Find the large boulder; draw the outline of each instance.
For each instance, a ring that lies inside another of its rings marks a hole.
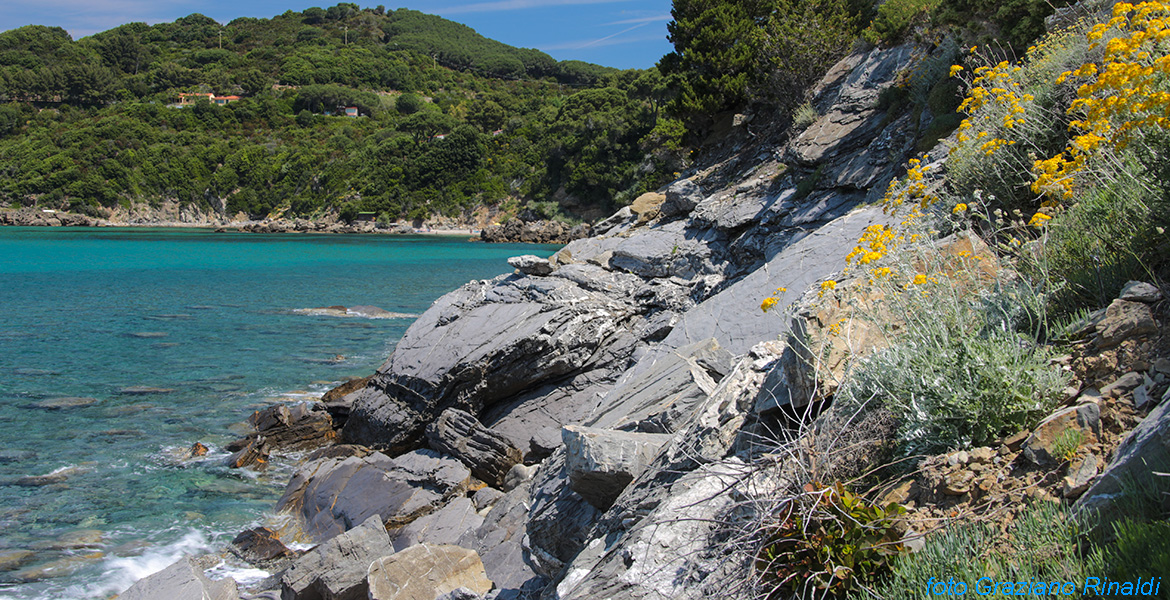
[[[628,370],[621,379],[603,398],[600,405],[587,421],[588,426],[615,429],[632,429],[653,433],[672,433],[688,416],[695,406],[703,401],[730,369],[733,357],[712,338],[687,345],[670,352],[648,355],[647,359]]]
[[[296,560],[281,578],[281,600],[364,600],[367,596],[367,571],[371,563],[380,558],[393,554],[394,550],[379,515],[373,515],[357,527],[327,541]]]
[[[601,512],[607,510],[625,487],[645,470],[659,450],[673,436],[662,434],[636,433],[577,426],[565,426],[562,431],[566,452],[566,467],[569,475],[570,487]]]
[[[440,509],[413,521],[394,533],[393,542],[395,549],[400,551],[412,546],[424,543],[433,544],[456,544],[465,533],[476,530],[483,524],[484,518],[477,513],[472,499],[465,497],[457,497]]]
[[[504,478],[512,466],[522,461],[522,453],[502,435],[486,428],[473,416],[463,411],[452,408],[443,412],[437,420],[427,426],[426,437],[431,448],[461,460],[476,477],[489,484],[498,487],[503,484]]]
[[[189,558],[183,558],[159,572],[141,579],[127,590],[118,596],[119,600],[239,600],[236,582],[230,578],[212,582]]]
[[[290,512],[298,517],[302,533],[311,540],[321,542],[352,528],[375,514],[381,515],[389,527],[399,527],[435,510],[452,497],[465,491],[470,482],[470,471],[455,459],[443,457],[430,450],[418,450],[392,459],[380,453],[363,456],[322,458],[305,464],[294,474],[277,506],[277,511]]]
[[[311,449],[332,442],[335,437],[332,417],[323,404],[314,402],[303,402],[291,405],[275,405],[253,413],[249,420],[256,436],[261,437],[271,446],[292,449]]]
[[[634,313],[626,302],[584,289],[565,278],[513,276],[472,283],[440,299],[407,330],[390,359],[359,394],[342,434],[347,441],[397,450],[407,450],[419,442],[424,427],[448,408],[455,407],[476,415],[493,405],[544,382],[567,378],[584,369],[622,330]]]
[[[482,596],[492,589],[492,582],[486,578],[483,565],[475,551],[451,545],[422,544],[393,555],[375,560],[369,565],[367,578],[368,582],[369,600],[431,600],[460,588],[466,588]]]

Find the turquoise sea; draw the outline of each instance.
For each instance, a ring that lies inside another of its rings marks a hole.
[[[296,457],[277,461],[262,475],[223,467],[224,445],[244,431],[240,425],[255,410],[271,404],[315,398],[344,378],[368,375],[383,362],[410,322],[439,296],[467,282],[509,272],[506,257],[549,250],[525,245],[486,245],[448,237],[281,235],[217,233],[206,230],[0,228],[0,598],[107,598],[182,555],[222,546],[242,529],[262,522],[286,483]],[[305,315],[294,310],[335,305],[370,305],[407,316],[381,319]],[[221,573],[252,580],[265,575],[224,563]],[[212,450],[200,459],[183,459],[183,451],[200,441]]]

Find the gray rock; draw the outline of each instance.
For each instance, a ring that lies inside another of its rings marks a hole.
[[[90,397],[59,397],[39,401],[34,404],[36,407],[51,410],[59,410],[77,408],[88,406],[98,403],[98,399]]]
[[[804,320],[798,317],[793,319],[788,342],[784,346],[780,358],[772,363],[768,370],[767,375],[759,391],[755,404],[755,413],[763,415],[786,407],[799,408],[806,407],[814,397],[816,381],[808,349],[802,344],[796,341],[804,338]]]
[[[1157,406],[1129,433],[1116,450],[1113,457],[1100,477],[1076,503],[1077,511],[1097,513],[1100,525],[1097,530],[1099,534],[1109,535],[1112,530],[1111,525],[1114,521],[1124,518],[1127,504],[1126,494],[1134,489],[1165,490],[1165,478],[1157,474],[1170,472],[1170,404],[1163,402]]]
[[[515,276],[470,284],[441,298],[408,329],[388,361],[359,395],[343,431],[343,438],[351,442],[399,450],[408,449],[420,439],[423,428],[446,409],[454,406],[474,414],[545,382],[568,378],[590,366],[592,360],[621,336],[614,336],[634,314],[628,305],[559,278]]]
[[[512,466],[522,461],[522,453],[510,443],[507,438],[485,427],[473,416],[463,411],[452,408],[443,412],[436,421],[426,427],[426,437],[431,448],[459,459],[471,470],[472,474],[490,485],[497,486],[502,485],[505,477]]]
[[[698,224],[717,228],[726,231],[734,231],[754,223],[770,223],[786,215],[792,208],[795,190],[790,188],[777,195],[765,196],[760,193],[737,193],[733,195],[718,193],[699,202],[691,215],[692,221]]]
[[[402,552],[372,561],[368,569],[368,600],[431,600],[460,588],[467,588],[477,595],[485,594],[492,589],[492,582],[486,578],[483,564],[475,551],[451,545],[438,545],[425,544],[412,547]]]
[[[233,539],[229,548],[233,553],[247,561],[255,564],[273,560],[293,554],[279,539],[273,531],[265,527],[254,527],[240,533]]]
[[[770,252],[771,257],[765,265],[708,298],[686,314],[662,343],[657,352],[663,352],[712,337],[716,339],[721,347],[733,354],[742,354],[760,340],[778,338],[789,329],[786,320],[760,310],[760,302],[781,287],[789,290],[778,297],[780,306],[784,306],[798,299],[803,291],[844,268],[845,264],[843,249],[851,248],[867,225],[890,223],[891,219],[878,208],[863,208],[837,219],[809,234]]]
[[[418,450],[392,459],[378,452],[364,457],[326,458],[306,463],[294,474],[276,508],[279,512],[291,512],[299,517],[302,532],[314,541],[324,541],[365,521],[372,515],[381,514],[388,527],[400,527],[438,508],[452,497],[465,491],[470,479],[470,473],[459,461],[442,457],[430,450]]]
[[[587,540],[590,529],[602,513],[572,490],[566,465],[566,453],[563,447],[542,463],[531,485],[531,507],[526,527],[530,560],[535,571],[551,579],[581,550]]]
[[[618,384],[605,395],[596,411],[586,422],[591,427],[619,429],[633,429],[653,433],[673,432],[689,415],[691,410],[706,398],[730,367],[733,357],[712,338],[669,351],[650,355],[626,373]]]
[[[248,419],[256,435],[263,437],[269,446],[292,449],[312,449],[331,442],[335,437],[332,418],[323,404],[315,402],[303,402],[292,405],[278,404],[253,413]]]
[[[453,500],[443,507],[406,525],[394,534],[393,543],[395,550],[401,551],[411,546],[423,543],[434,544],[456,544],[466,532],[478,529],[483,523],[483,517],[478,515],[470,498],[460,497]]]
[[[1070,465],[1063,481],[1062,492],[1063,498],[1076,499],[1088,490],[1094,478],[1098,473],[1098,460],[1096,456],[1090,455],[1084,459],[1075,461]]]
[[[394,551],[380,517],[375,514],[358,526],[325,542],[295,561],[281,578],[281,600],[358,600],[366,598],[368,586],[366,576],[371,563],[379,558],[391,555]]]
[[[1123,287],[1119,295],[1119,299],[1129,301],[1148,303],[1152,303],[1156,302],[1162,298],[1162,292],[1156,287],[1146,282],[1128,281]]]
[[[537,466],[530,466],[521,464],[517,464],[512,467],[505,478],[504,489],[506,491],[514,490],[533,478],[538,468]]]
[[[628,205],[620,209],[609,217],[594,225],[593,231],[596,236],[604,236],[608,234],[615,234],[633,224],[637,221],[637,217]]]
[[[666,224],[649,227],[625,238],[613,248],[609,266],[645,277],[667,277],[676,276],[688,279],[700,274],[718,274],[722,272],[721,264],[723,259],[718,255],[722,243],[716,232],[688,230],[683,221],[674,221]]]
[[[1112,396],[1121,396],[1134,390],[1143,384],[1144,379],[1141,373],[1135,372],[1130,372],[1123,375],[1111,383],[1103,387],[1100,391],[1100,395],[1107,397]]]
[[[1069,429],[1081,429],[1086,441],[1094,440],[1100,436],[1100,407],[1095,403],[1087,403],[1057,411],[1039,423],[1024,443],[1023,450],[1024,456],[1034,463],[1040,465],[1063,462],[1063,458],[1056,455],[1056,448],[1061,435]]]
[[[500,589],[517,591],[543,588],[548,581],[536,573],[525,558],[523,542],[529,511],[531,483],[525,482],[498,500],[486,517],[480,528],[464,534],[456,545],[475,550],[479,553],[487,575]]]
[[[689,214],[703,198],[703,191],[690,179],[683,179],[673,183],[667,188],[665,201],[659,209],[663,217],[671,217]]]
[[[714,541],[724,514],[735,504],[736,497],[728,492],[744,475],[744,465],[733,459],[721,464],[707,465],[684,475],[671,485],[665,499],[625,532],[618,543],[608,544],[597,538],[567,566],[563,580],[556,586],[558,600],[580,600],[598,598],[614,598],[695,599],[721,596],[728,591],[705,586],[704,581],[725,560]]]
[[[436,597],[435,600],[477,600],[483,597],[483,596],[468,588],[464,587],[461,587]]]
[[[238,600],[239,596],[235,580],[228,578],[214,582],[207,578],[199,568],[188,558],[183,558],[161,571],[141,579],[117,597],[121,600]]]
[[[515,256],[508,259],[508,264],[522,273],[535,276],[546,276],[552,273],[554,268],[547,259],[532,255]]]
[[[671,439],[671,435],[626,432],[577,426],[566,426],[562,431],[566,452],[566,467],[569,475],[570,487],[601,512],[607,510],[625,487],[645,470],[663,444]]]
[[[487,508],[495,505],[505,494],[501,491],[495,488],[489,487],[485,487],[475,492],[472,498],[476,511],[482,511]]]
[[[1116,299],[1107,307],[1105,316],[1097,325],[1097,333],[1096,342],[1098,347],[1104,349],[1113,347],[1128,339],[1157,332],[1157,325],[1149,305],[1142,303]]]

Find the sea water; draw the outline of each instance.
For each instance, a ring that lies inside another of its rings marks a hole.
[[[241,530],[272,518],[270,513],[298,457],[277,458],[264,474],[226,468],[224,445],[247,431],[242,424],[253,411],[275,403],[311,400],[347,377],[368,375],[383,362],[410,323],[438,297],[468,281],[508,273],[507,256],[550,250],[517,245],[488,245],[442,236],[356,236],[220,233],[205,230],[0,228],[0,598],[107,598],[182,556],[220,548]],[[307,314],[300,308],[371,305],[396,314],[378,319]],[[224,563],[220,574],[255,580],[267,574]],[[185,451],[198,441],[211,449],[205,456],[190,459]]]

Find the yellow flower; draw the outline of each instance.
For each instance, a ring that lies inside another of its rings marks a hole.
[[[1045,223],[1052,218],[1048,215],[1041,212],[1038,212],[1033,215],[1028,224],[1030,226],[1036,228],[1040,228],[1047,224]]]
[[[771,309],[778,303],[777,299],[773,297],[768,297],[761,303],[760,307],[763,312],[767,312]]]
[[[836,288],[837,284],[836,280],[825,280],[821,285],[821,290],[823,291],[832,290]]]
[[[959,203],[954,207],[952,212],[956,214],[959,213],[964,212],[968,210],[968,206],[964,203]]]
[[[952,65],[950,68],[949,77],[955,77],[959,73],[965,69],[960,65]]]
[[[922,285],[927,283],[928,279],[925,274],[917,274],[913,280],[913,284],[918,285]]]

